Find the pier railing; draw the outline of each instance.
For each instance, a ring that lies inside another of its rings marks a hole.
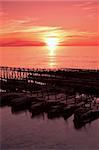
[[[67,68],[61,69],[63,68],[59,69],[52,70],[50,69],[34,69],[26,68],[22,68],[8,67],[0,66],[0,79],[24,79],[28,78],[32,76],[36,76],[49,77],[57,77],[57,78],[61,76],[63,77],[64,73],[67,72],[94,72],[99,73],[99,70],[95,70],[81,69],[75,69]]]

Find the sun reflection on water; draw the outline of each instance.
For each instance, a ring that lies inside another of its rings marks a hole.
[[[53,69],[54,67],[55,69],[56,64],[57,66],[56,61],[56,51],[58,46],[54,45],[49,45],[51,46],[47,46],[49,59],[48,64],[49,68]]]

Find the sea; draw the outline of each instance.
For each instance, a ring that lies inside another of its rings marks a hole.
[[[74,116],[73,115],[66,120],[64,118],[60,118],[48,119],[47,115],[43,114],[39,116],[32,117],[31,113],[27,110],[15,113],[12,112],[11,107],[0,107],[0,146],[1,150],[99,150],[99,119],[91,122],[79,129],[75,128],[73,121]],[[45,68],[49,69],[72,68],[91,69],[95,69],[95,70],[99,69],[99,47],[93,46],[83,46],[73,47],[69,46],[65,47],[46,47],[35,46],[31,47],[6,47],[0,48],[0,65],[3,66],[33,68]]]
[[[0,65],[3,66],[17,67],[34,68],[48,68],[52,69],[69,68],[73,68],[92,69],[99,69],[99,47],[97,46],[58,46],[54,47],[40,46],[24,47],[20,46],[22,47],[1,47],[0,50]]]

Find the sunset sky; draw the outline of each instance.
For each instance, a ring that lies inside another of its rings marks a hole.
[[[2,20],[0,23],[0,45],[3,46],[21,46],[42,45],[46,45],[51,39],[51,42],[55,41],[60,45],[99,45],[98,41],[99,39],[99,1],[95,0],[85,1],[78,0],[80,1],[66,1],[68,0],[62,1],[30,1],[8,1],[2,0],[4,1],[0,1],[0,20]]]

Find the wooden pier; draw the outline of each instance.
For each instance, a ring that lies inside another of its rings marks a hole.
[[[34,69],[26,68],[22,68],[8,67],[0,66],[0,78],[3,79],[20,79],[29,78],[30,76],[30,79],[32,75],[32,77],[35,76],[50,77],[61,78],[65,77],[65,73],[83,73],[81,74],[87,73],[87,75],[91,73],[94,73],[99,75],[99,70],[91,70],[85,69],[87,70],[81,69],[73,69],[69,68],[63,69],[57,69],[53,70],[49,69]]]
[[[59,87],[65,87],[63,88],[69,87],[74,89],[78,91],[78,90],[82,90],[86,91],[86,90],[90,92],[99,93],[99,70],[91,70],[75,69],[71,69],[71,68],[55,70],[39,69],[20,68],[10,67],[5,67],[1,66],[0,69],[0,83],[3,89],[6,83],[7,84],[11,85],[9,84],[19,85],[25,87],[28,82],[28,87],[31,83],[32,86],[35,85],[34,88],[37,85],[44,87],[45,86],[46,88],[50,86]],[[17,86],[16,89],[18,88]]]

